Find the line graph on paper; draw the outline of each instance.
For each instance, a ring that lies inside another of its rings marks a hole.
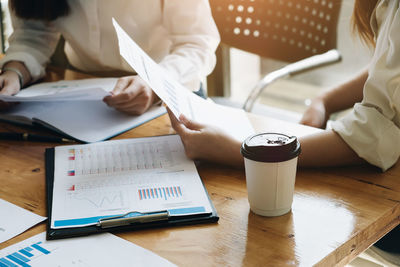
[[[146,170],[163,169],[172,166],[174,162],[168,142],[164,141],[156,141],[151,143],[147,142],[127,144],[115,144],[101,145],[76,149],[69,149],[68,154],[68,165],[67,176],[107,175],[126,172],[134,170]]]
[[[84,190],[86,191],[70,192],[67,193],[67,203],[73,207],[78,208],[81,210],[117,210],[126,208],[128,200],[126,193],[121,190],[100,191],[94,190]]]

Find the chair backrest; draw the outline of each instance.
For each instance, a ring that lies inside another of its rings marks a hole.
[[[229,46],[237,48],[257,54],[263,57],[271,58],[287,62],[294,62],[304,58],[336,48],[337,25],[341,4],[341,0],[209,0],[215,21],[220,32],[221,38],[221,42]]]

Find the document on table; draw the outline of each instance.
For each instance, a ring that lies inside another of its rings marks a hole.
[[[193,162],[186,157],[180,137],[176,135],[163,136],[108,141],[86,145],[60,146],[55,148],[54,182],[52,206],[51,228],[67,228],[97,225],[100,219],[123,215],[132,212],[146,213],[163,211],[167,210],[170,216],[181,216],[213,213],[210,201]]]
[[[47,218],[38,215],[22,208],[4,200],[0,199],[0,243],[1,243],[18,235],[37,224],[45,220]]]
[[[11,102],[34,102],[38,101],[42,102],[53,101],[97,101],[101,100],[112,91],[117,81],[117,78],[91,78],[93,79],[69,80],[64,80],[53,82],[41,83],[30,86],[22,90],[17,94],[12,96],[0,95],[0,100]]]
[[[138,74],[153,90],[170,109],[177,118],[182,114],[199,122],[219,127],[223,129],[232,136],[241,141],[255,132],[249,121],[244,111],[236,109],[224,107],[207,101],[185,89],[184,86],[175,80],[146,54],[129,36],[119,25],[113,17],[114,27],[117,33],[121,55],[127,62]]]
[[[0,266],[83,266],[87,267],[108,266],[175,266],[174,264],[150,251],[109,233],[104,233],[87,237],[80,237],[51,241],[46,241],[44,232],[16,244],[8,247],[0,251]]]

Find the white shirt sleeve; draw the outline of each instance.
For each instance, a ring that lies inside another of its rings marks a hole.
[[[399,127],[377,109],[377,107],[369,107],[363,104],[356,104],[353,109],[353,111],[340,121],[333,122],[332,125],[333,130],[338,133],[349,146],[362,158],[371,164],[381,168],[384,171],[394,165],[398,160],[400,152],[400,131]]]
[[[211,72],[215,66],[216,61],[215,52],[217,46],[220,40],[218,31],[212,16],[210,7],[207,0],[165,0],[163,10],[163,22],[169,33],[172,44],[170,52],[159,64],[168,71],[173,77],[190,90],[195,91],[199,89],[199,82]]]
[[[369,72],[369,76],[364,87],[364,93],[362,102],[355,105],[352,111],[342,119],[333,123],[332,127],[355,152],[362,158],[385,171],[396,163],[400,155],[400,36],[399,32],[400,28],[400,11],[398,8],[398,1],[392,1],[382,16],[374,54]]]
[[[34,82],[45,75],[45,67],[54,52],[59,39],[60,35],[50,23],[46,23],[34,20],[25,20],[17,18],[15,15],[11,14],[13,28],[14,30],[9,39],[9,43],[10,45],[6,52],[6,54],[0,61],[0,68],[7,62],[12,61],[20,61],[24,63],[31,75]]]

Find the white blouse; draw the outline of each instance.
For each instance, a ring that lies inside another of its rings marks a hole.
[[[333,123],[332,127],[357,154],[362,158],[385,171],[396,163],[400,154],[400,43],[400,15],[399,0],[380,0],[371,19],[371,24],[375,34],[376,44],[376,48],[370,65],[368,78],[364,86],[363,99],[361,103],[357,103],[349,114],[342,119]]]
[[[124,71],[133,72],[132,68],[120,57],[117,39],[112,23],[112,16],[139,46],[179,81],[191,90],[198,90],[200,81],[213,70],[216,61],[215,50],[219,42],[219,34],[212,17],[210,7],[207,0],[93,0],[69,0],[70,14],[49,23],[30,20],[21,20],[12,15],[12,20],[14,31],[9,40],[10,46],[5,56],[0,62],[0,66],[11,60],[23,61],[35,81],[45,74],[45,66],[54,51],[61,33],[66,40],[65,52],[69,61],[74,67],[87,72]]]

